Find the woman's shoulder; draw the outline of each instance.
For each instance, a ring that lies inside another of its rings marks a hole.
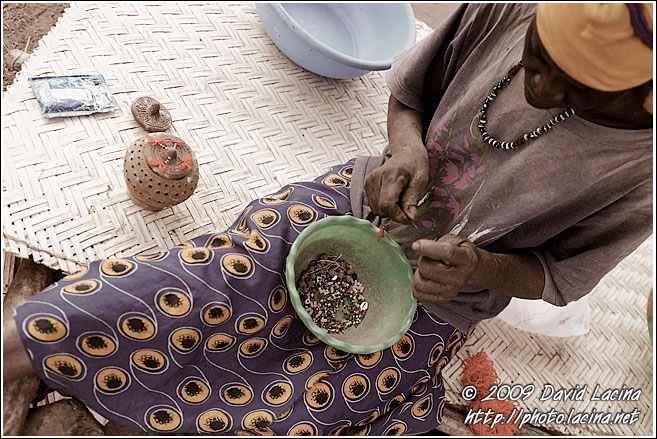
[[[524,28],[527,23],[533,18],[536,12],[536,4],[530,3],[471,3],[465,8],[464,17],[470,17],[481,25],[487,23],[490,28],[497,28],[503,31],[510,32],[519,27]]]

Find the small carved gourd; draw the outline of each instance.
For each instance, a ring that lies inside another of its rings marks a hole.
[[[146,95],[135,100],[131,107],[131,111],[135,119],[146,131],[153,132],[162,132],[168,130],[172,123],[172,119],[168,110],[156,100]]]
[[[198,164],[190,147],[183,141],[168,133],[156,132],[139,137],[130,146],[127,151],[124,162],[124,175],[130,197],[134,203],[142,208],[155,211],[173,206],[182,202],[192,195],[198,183]]]

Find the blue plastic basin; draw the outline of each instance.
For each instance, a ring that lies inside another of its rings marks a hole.
[[[390,68],[394,54],[412,45],[415,41],[415,18],[410,4],[406,3],[257,3],[256,8],[264,28],[277,47],[292,61],[302,67],[319,75],[339,79],[353,78],[374,70],[385,70]]]

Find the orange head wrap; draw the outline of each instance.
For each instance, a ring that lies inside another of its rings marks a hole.
[[[544,47],[554,62],[568,75],[579,82],[594,89],[604,91],[618,91],[633,88],[650,80],[653,76],[653,50],[635,34],[628,6],[623,3],[571,3],[567,4],[551,3],[540,3],[538,7],[536,18],[538,35]],[[650,31],[653,29],[653,4],[643,4],[643,17]],[[644,103],[644,107],[652,114],[652,90]]]

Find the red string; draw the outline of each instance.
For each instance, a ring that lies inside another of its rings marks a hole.
[[[383,224],[379,226],[379,231],[376,236],[377,242],[380,242],[380,240],[385,234],[384,226]]]
[[[165,139],[163,137],[159,136],[152,137],[148,132],[144,131],[143,133],[148,140],[147,141],[148,144],[161,144],[163,143]],[[177,139],[174,140],[178,141],[173,143],[178,143],[182,142]]]
[[[485,352],[482,350],[474,356],[463,359],[463,371],[462,382],[463,386],[474,385],[477,391],[477,395],[486,396],[489,392],[490,387],[496,384],[501,384],[493,365],[493,361],[489,360]]]
[[[144,132],[145,137],[148,139],[147,142],[147,143],[152,144],[156,143],[156,139],[150,136],[148,132]]]
[[[179,167],[179,171],[181,171],[187,168],[191,171],[192,171],[191,160],[191,156],[185,156],[180,166]]]
[[[500,380],[495,370],[493,362],[489,360],[486,354],[483,350],[474,355],[463,360],[463,373],[461,381],[464,386],[474,386],[477,391],[477,396],[475,400],[469,402],[467,406],[469,410],[476,412],[481,409],[484,412],[490,411],[496,414],[504,414],[504,420],[497,423],[491,428],[493,422],[494,416],[487,423],[483,423],[483,419],[476,423],[469,423],[469,427],[476,435],[499,436],[511,436],[518,431],[517,419],[515,423],[511,422],[507,423],[512,412],[517,403],[509,400],[499,400],[494,398],[481,401],[481,399],[489,395],[491,386],[500,384]]]
[[[468,403],[468,408],[475,412],[481,410],[482,413],[491,412],[495,414],[504,414],[504,419],[492,426],[495,415],[491,416],[487,422],[484,422],[483,418],[478,422],[469,424],[470,429],[477,435],[490,436],[513,436],[518,430],[518,425],[519,419],[513,419],[509,423],[509,418],[512,414],[517,403],[509,400],[505,400],[501,401],[496,399],[481,401],[478,399]]]
[[[148,164],[151,166],[157,166],[161,171],[165,170],[166,166],[162,161],[156,158],[152,158],[148,160]]]

